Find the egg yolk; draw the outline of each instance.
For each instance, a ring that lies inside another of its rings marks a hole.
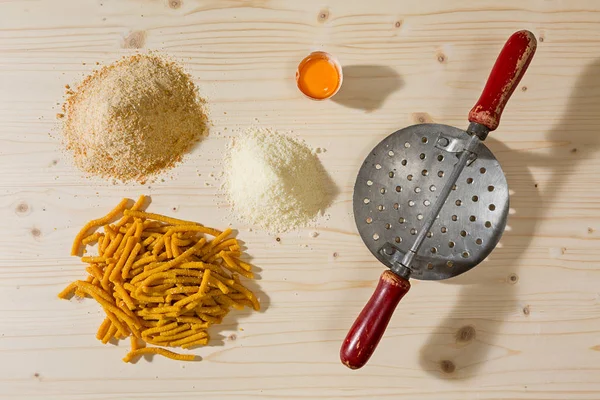
[[[310,57],[300,66],[299,71],[298,85],[301,91],[308,96],[317,99],[324,99],[329,97],[338,89],[339,81],[339,74],[337,69],[333,63],[323,57]]]

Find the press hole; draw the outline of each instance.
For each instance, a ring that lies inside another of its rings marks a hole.
[[[473,182],[473,178],[467,178],[466,182],[468,183],[466,184],[472,184]]]
[[[401,186],[396,186],[396,192],[401,192],[402,190]]]
[[[453,267],[453,265],[454,265],[452,261],[448,260],[450,261],[447,261],[446,265],[449,267]]]
[[[477,202],[479,200],[478,196],[474,195],[472,198],[472,200],[473,202]]]
[[[375,167],[378,171],[380,169],[383,167],[379,164],[376,164]]]
[[[413,200],[409,200],[408,205],[411,207],[415,205],[415,202]]]
[[[490,204],[488,208],[489,208],[490,211],[494,211],[496,208],[496,207],[494,204]]]
[[[368,198],[366,198],[363,200],[364,204],[369,204],[370,203],[370,199]]]
[[[491,226],[491,222],[490,221],[486,221],[485,223],[485,227],[488,228],[492,227]]]
[[[437,160],[441,162],[442,161],[444,160],[444,156],[440,154],[439,156],[438,154]]]
[[[424,200],[423,204],[426,206],[428,206],[432,203],[428,200]]]
[[[488,191],[490,192],[494,191],[495,187],[494,189],[494,186],[490,185],[489,187],[488,185]]]
[[[401,161],[401,165],[406,166],[407,165],[407,161],[408,160],[404,159]]]
[[[427,269],[429,269],[429,270],[433,269],[433,265],[432,263],[428,263],[427,265]]]
[[[424,160],[426,157],[427,156],[423,153],[421,153],[419,157],[420,157],[421,160]]]
[[[437,249],[436,247],[432,247],[430,250],[432,254],[433,252],[433,254],[437,253]]]
[[[378,208],[379,211],[381,211],[385,210],[385,207],[383,205],[379,205]]]
[[[436,191],[436,187],[435,185],[431,185],[429,189],[433,192]]]
[[[450,248],[454,248],[455,247],[455,243],[452,241],[451,240],[448,244],[448,245]]]
[[[440,178],[444,176],[444,171],[438,171],[438,177],[440,177]]]
[[[398,221],[401,225],[402,224],[405,222],[405,218],[401,217],[400,217]]]
[[[428,141],[427,137],[422,137],[421,141],[423,142],[421,143],[427,143]]]
[[[447,228],[445,227],[441,227],[441,232],[443,233],[447,233]]]
[[[455,202],[456,206],[461,206],[462,202],[461,200],[456,200]]]
[[[472,215],[469,217],[469,219],[471,222],[475,222],[476,220],[476,216]]]
[[[378,240],[379,239],[379,235],[375,233],[374,235],[373,233],[373,238],[374,240]]]
[[[394,172],[392,171],[390,171],[388,175],[389,175],[390,178],[393,178],[394,176]]]
[[[409,148],[410,147],[410,143],[409,142],[405,142],[404,146],[405,148]]]
[[[371,217],[367,217],[366,219],[366,223],[369,224],[371,224],[373,220]]]
[[[417,231],[415,228],[412,228],[410,232],[412,236],[413,235],[416,235]]]
[[[421,192],[421,188],[419,187],[417,187],[414,189],[415,193],[420,193]]]
[[[461,254],[463,258],[468,258],[469,256],[469,252],[467,251],[463,251],[465,252],[461,252],[463,253]]]
[[[422,170],[422,174],[423,176],[427,176],[428,174],[428,170]]]
[[[428,233],[427,231],[427,237],[429,238],[433,237],[433,233],[429,231]]]
[[[451,219],[453,220],[451,221],[456,221],[458,220],[458,216],[456,215],[452,215]]]
[[[372,186],[373,184],[374,183],[370,180],[368,180],[367,183],[368,186]]]
[[[467,236],[467,232],[464,230],[463,229],[460,233],[460,234],[462,237],[466,237]]]
[[[412,181],[413,177],[413,175],[408,175],[407,178],[408,181]]]
[[[400,237],[396,237],[395,240],[396,243],[400,243],[402,242],[402,238]]]
[[[481,174],[485,174],[486,172],[486,168],[482,167],[481,169],[480,167],[480,172]]]
[[[391,224],[387,223],[385,226],[385,228],[389,230],[391,228]]]
[[[476,239],[476,244],[481,245],[483,242],[481,238],[477,238],[479,239]]]
[[[385,194],[386,190],[385,188],[381,188],[380,191],[381,194]]]
[[[396,210],[400,209],[399,208],[399,204],[398,203],[394,203],[393,208]]]
[[[457,185],[456,184],[452,186],[452,190],[455,191],[457,189]]]
[[[394,156],[394,153],[391,149],[388,153],[388,154],[390,157]]]
[[[422,220],[423,219],[423,215],[422,214],[418,214],[417,217],[418,220]]]

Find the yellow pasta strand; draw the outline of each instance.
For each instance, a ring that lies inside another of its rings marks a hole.
[[[144,348],[145,346],[144,344],[140,345],[140,342],[139,342],[137,337],[133,336],[130,337],[131,351],[133,351],[133,352],[141,348]]]
[[[144,257],[134,262],[132,266],[133,268],[137,268],[143,266],[152,262],[156,262],[157,261],[157,257],[153,255],[149,255],[149,256]]]
[[[153,334],[167,331],[173,329],[177,327],[177,322],[172,322],[170,324],[145,330],[142,334],[144,336],[149,336]]]
[[[101,218],[88,222],[80,231],[76,236],[71,249],[71,255],[74,256],[78,254],[81,243],[87,232],[91,229],[95,227],[101,226],[106,224],[113,219],[124,210],[129,200],[125,198],[111,211],[105,216]]]
[[[167,345],[167,343],[172,342],[186,338],[187,338],[200,332],[193,330],[188,325],[188,329],[184,331],[171,335],[161,335],[153,338],[156,342],[160,343],[162,341],[163,345]]]
[[[227,268],[233,271],[237,272],[246,277],[252,279],[254,276],[251,272],[247,271],[236,264],[235,261],[224,252],[223,251],[219,254],[223,259],[225,262]]]
[[[87,263],[102,263],[106,262],[106,257],[102,256],[98,257],[82,257],[81,260],[82,262]]]
[[[177,322],[194,324],[198,326],[201,326],[207,329],[209,325],[203,320],[197,317],[182,316],[176,318]]]
[[[91,275],[98,280],[101,280],[103,276],[103,274],[101,270],[98,266],[97,264],[90,264],[86,269],[87,272]]]
[[[124,336],[126,336],[129,332],[128,328],[120,322],[120,321],[113,313],[106,309],[104,309],[107,316],[110,320],[112,324],[116,327],[117,331],[118,332]]]
[[[103,234],[99,232],[97,232],[93,234],[86,237],[82,240],[82,244],[85,245],[87,245],[98,241],[101,236],[102,238]]]
[[[108,331],[109,327],[111,326],[111,322],[109,318],[107,317],[106,317],[100,326],[97,332],[96,337],[98,340],[103,340],[103,339]]]
[[[221,231],[214,229],[198,225],[179,225],[173,226],[168,228],[168,230],[174,233],[177,232],[195,232],[208,234],[215,237],[221,234]]]
[[[119,233],[120,234],[117,234],[115,238],[111,240],[110,244],[109,244],[104,253],[104,257],[108,258],[113,256],[112,255],[115,253],[123,238],[123,234]]]
[[[115,283],[114,286],[115,292],[119,294],[129,309],[130,310],[135,310],[136,308],[135,304],[134,304],[132,299],[127,291],[119,283]]]
[[[234,283],[233,287],[245,295],[252,303],[256,311],[260,310],[260,305],[257,298],[256,297],[253,293],[240,284],[236,283]]]
[[[122,279],[126,279],[129,275],[129,271],[130,271],[133,265],[135,259],[137,255],[141,250],[142,246],[139,242],[134,247],[129,256],[122,270]]]
[[[124,249],[129,242],[129,238],[134,235],[136,227],[135,225],[131,225],[127,230],[117,249],[114,253],[116,257],[120,257]]]
[[[145,195],[140,195],[140,196],[133,206],[132,206],[131,210],[135,211],[141,209],[145,203],[146,197]],[[129,216],[124,215],[115,225],[118,228],[124,225],[130,220]]]
[[[208,288],[209,278],[210,280],[211,274],[211,270],[205,270],[202,277],[202,282],[201,282],[199,290],[199,294],[205,294]]]
[[[183,344],[181,347],[185,349],[189,349],[195,346],[202,346],[208,344],[208,338],[203,338],[194,341]]]
[[[171,252],[173,257],[178,257],[181,253],[177,244],[176,243],[176,238],[171,237],[170,243],[171,245]]]
[[[113,324],[111,324],[107,330],[101,341],[104,344],[108,343],[115,335],[118,331],[115,325]]]
[[[184,338],[170,342],[169,341],[169,346],[176,347],[176,346],[180,346],[184,344],[192,342],[196,340],[205,338],[208,336],[206,332],[201,332],[196,334],[188,336]]]
[[[232,233],[232,229],[230,228],[226,228],[222,233],[217,236],[209,243],[208,248],[211,249],[217,245],[226,238]]]
[[[101,283],[103,289],[107,291],[110,290],[109,284],[110,282],[110,276],[112,272],[116,265],[116,263],[112,262],[105,268],[103,276]]]
[[[141,218],[146,219],[150,219],[163,222],[174,225],[197,225],[196,223],[188,221],[181,220],[169,217],[159,214],[143,212],[144,211],[125,210],[124,214],[127,216]]]
[[[134,358],[146,354],[158,354],[171,359],[182,361],[193,361],[196,357],[193,355],[186,355],[180,354],[161,348],[154,347],[150,348],[146,347],[147,348],[141,348],[134,351],[129,352],[122,361],[129,362]]]
[[[167,256],[167,258],[173,258],[172,248],[171,243],[171,236],[167,235],[165,235],[164,239],[164,243],[165,249]]]
[[[188,324],[183,324],[171,330],[160,332],[160,336],[169,336],[174,335],[186,330],[190,329],[192,327]]]
[[[77,288],[77,286],[75,282],[70,284],[58,294],[58,297],[62,299],[68,299],[74,293]]]

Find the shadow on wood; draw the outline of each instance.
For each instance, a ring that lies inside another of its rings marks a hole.
[[[475,377],[484,363],[516,355],[520,351],[496,345],[497,336],[501,326],[509,315],[521,315],[525,317],[534,311],[528,305],[520,304],[516,296],[516,289],[519,282],[517,267],[531,240],[536,231],[539,220],[544,217],[555,200],[556,194],[561,192],[578,163],[592,159],[600,146],[600,135],[594,130],[600,123],[600,59],[587,67],[577,82],[562,120],[547,134],[547,140],[553,144],[550,151],[522,150],[511,150],[491,136],[486,143],[499,160],[505,172],[510,189],[515,192],[511,195],[511,210],[506,231],[498,246],[488,259],[468,273],[447,281],[444,283],[464,285],[460,292],[458,300],[446,318],[429,337],[421,351],[420,361],[423,369],[443,379],[466,379]],[[547,169],[552,175],[548,188],[540,188],[528,170],[531,166]]]
[[[523,158],[522,154],[509,149],[500,142],[491,137],[485,142],[503,166],[511,193],[511,209],[506,230],[499,244],[487,259],[470,271],[464,274],[439,283],[446,284],[462,285],[456,302],[443,321],[429,336],[420,353],[420,361],[423,368],[434,375],[447,379],[461,379],[473,377],[485,362],[512,355],[512,350],[495,346],[497,334],[506,317],[517,312],[516,285],[518,281],[518,260],[527,249],[535,230],[538,210],[525,207],[533,196],[539,196],[527,188],[534,188],[533,178],[526,167],[522,169],[513,169],[513,164]]]
[[[400,89],[403,85],[403,81],[399,74],[393,69],[387,66],[367,65],[351,65],[343,67],[343,83],[339,92],[331,99],[335,102],[350,108],[360,109],[370,112],[374,111],[381,107],[386,99],[394,92]]]

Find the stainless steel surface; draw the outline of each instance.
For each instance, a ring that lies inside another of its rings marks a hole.
[[[376,146],[367,157],[360,170],[355,185],[353,202],[355,219],[361,237],[371,252],[383,263],[398,273],[406,274],[402,266],[402,260],[416,243],[417,235],[423,228],[429,216],[435,214],[434,207],[444,187],[449,181],[462,152],[472,137],[462,130],[445,125],[433,124],[423,124],[412,126],[393,133]],[[443,279],[458,275],[472,268],[484,259],[495,247],[504,229],[509,208],[509,197],[507,184],[500,165],[493,155],[481,141],[475,140],[472,151],[477,157],[467,157],[466,164],[455,184],[450,186],[450,193],[430,229],[424,232],[425,237],[422,244],[410,262],[411,278],[430,280]]]
[[[466,145],[463,140],[453,138],[449,138],[445,136],[440,136],[437,141],[436,148],[440,148],[449,147],[448,152],[457,153],[456,148],[461,149],[458,161],[454,166],[448,178],[440,191],[436,200],[433,204],[431,210],[423,216],[423,223],[419,229],[416,238],[409,251],[405,254],[401,264],[406,267],[410,268],[412,262],[422,245],[427,235],[431,235],[431,229],[436,219],[444,205],[448,197],[455,186],[460,175],[467,164],[468,160],[474,155],[473,150],[481,142],[477,136],[469,136]]]

